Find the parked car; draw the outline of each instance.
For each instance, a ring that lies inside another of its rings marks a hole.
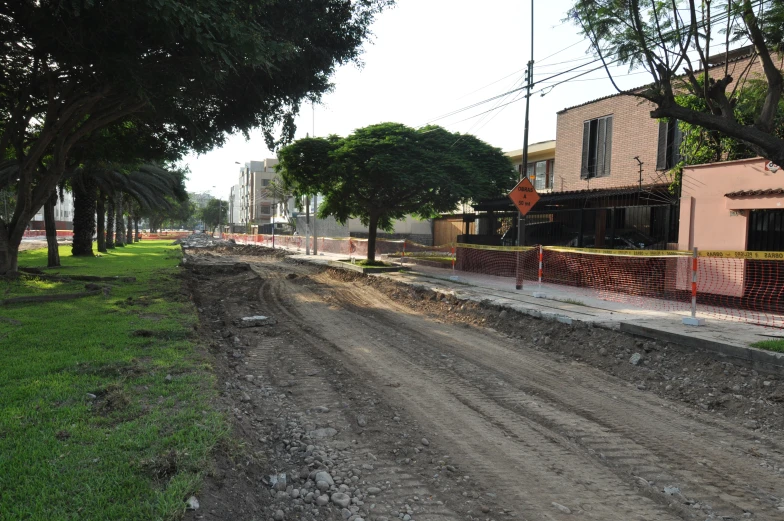
[[[540,244],[546,246],[566,246],[574,236],[575,232],[571,231],[564,222],[545,222],[543,223],[536,223],[526,224],[525,231],[526,239],[525,244],[530,245],[535,245]],[[518,229],[515,225],[507,231],[502,237],[501,241],[503,246],[511,246],[517,244]]]
[[[616,249],[648,249],[656,245],[659,241],[636,230],[619,231],[615,235],[613,247]],[[582,247],[591,248],[596,247],[596,236],[593,234],[583,236],[583,242]],[[603,247],[609,248],[611,243],[611,236],[605,234]],[[568,246],[573,247],[578,247],[578,236],[569,241]]]

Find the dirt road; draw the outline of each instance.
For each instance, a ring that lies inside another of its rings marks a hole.
[[[259,457],[238,472],[236,463],[226,464],[208,486],[198,517],[224,520],[242,513],[277,519],[499,519],[566,520],[577,516],[598,520],[749,519],[784,520],[784,444],[779,436],[767,436],[743,426],[739,420],[687,407],[581,360],[540,348],[538,344],[599,342],[602,332],[566,327],[552,337],[504,334],[480,325],[487,314],[460,302],[435,301],[450,314],[428,313],[421,303],[432,298],[407,288],[293,263],[278,256],[242,256],[202,252],[192,257],[194,293],[214,349],[225,364],[222,373],[225,404],[237,419],[239,430]],[[271,317],[270,326],[237,328],[233,322],[239,317],[258,314]],[[319,482],[314,471],[329,471],[335,484]],[[516,325],[541,333],[541,321],[519,318],[532,323]],[[330,505],[318,506],[318,497],[330,499]],[[285,471],[287,482],[274,484]],[[248,262],[249,271],[232,263]]]

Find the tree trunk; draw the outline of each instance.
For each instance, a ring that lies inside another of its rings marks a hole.
[[[88,175],[84,175],[81,179],[75,179],[72,185],[74,197],[74,215],[73,219],[74,227],[74,233],[72,247],[72,256],[94,256],[93,249],[93,237],[96,231],[96,219],[95,214],[97,195],[97,187],[94,179]]]
[[[127,218],[126,231],[126,244],[133,244],[134,240],[133,239],[133,225],[131,212],[130,203],[129,205]]]
[[[105,195],[101,192],[99,192],[96,204],[97,224],[97,248],[98,252],[107,253],[105,222],[106,215],[105,204]]]
[[[106,249],[114,249],[115,247],[114,241],[115,221],[115,205],[114,201],[112,197],[108,197],[107,212],[106,240]]]
[[[57,234],[54,210],[57,200],[57,194],[54,190],[44,205],[44,218],[46,235],[48,252],[48,267],[56,267],[60,266],[59,246],[57,242]]]
[[[115,206],[116,211],[115,222],[116,227],[115,240],[115,247],[125,247],[125,229],[123,217],[123,194],[119,191],[116,196]]]
[[[377,228],[379,219],[378,216],[371,215],[369,220],[368,243],[367,245],[368,249],[367,259],[370,263],[375,261],[376,250],[375,245],[376,247]]]
[[[135,242],[139,242],[140,240],[139,225],[139,219],[138,215],[134,215],[134,222],[135,238]]]

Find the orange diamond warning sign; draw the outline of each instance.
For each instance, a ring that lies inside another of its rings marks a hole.
[[[524,217],[532,208],[539,201],[540,197],[533,186],[531,182],[528,178],[523,178],[509,194],[509,197]]]

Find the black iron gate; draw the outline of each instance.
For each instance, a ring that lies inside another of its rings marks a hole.
[[[747,250],[754,251],[784,251],[784,210],[751,210],[749,217],[748,239]]]

